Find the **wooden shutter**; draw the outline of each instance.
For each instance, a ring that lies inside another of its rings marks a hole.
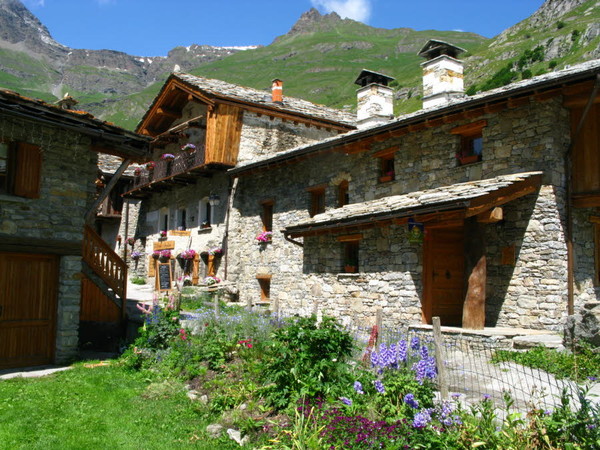
[[[40,147],[32,144],[24,143],[19,143],[17,147],[16,170],[14,185],[14,195],[29,198],[39,198],[40,194],[42,155]]]
[[[156,260],[153,256],[154,255],[149,255],[148,260],[148,277],[153,277],[155,276]]]

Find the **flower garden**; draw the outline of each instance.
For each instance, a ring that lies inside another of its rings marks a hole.
[[[504,411],[497,411],[489,396],[483,396],[478,403],[466,404],[458,393],[442,402],[436,388],[436,364],[430,343],[418,337],[385,343],[375,348],[360,344],[332,318],[296,317],[278,320],[267,315],[248,312],[240,308],[221,307],[217,318],[212,309],[200,309],[191,315],[180,314],[176,300],[172,297],[163,307],[157,302],[141,309],[146,319],[138,338],[120,359],[120,364],[127,369],[166,379],[182,380],[187,384],[191,401],[196,402],[199,415],[218,426],[212,436],[205,430],[196,431],[218,441],[227,438],[226,429],[240,431],[241,444],[249,448],[486,448],[596,448],[600,447],[599,410],[581,394],[577,408],[573,406],[565,393],[560,407],[550,411],[532,405],[527,411],[515,411],[509,392],[504,395]]]

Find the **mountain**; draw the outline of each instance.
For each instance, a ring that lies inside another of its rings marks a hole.
[[[177,66],[183,71],[189,70],[203,63],[213,61],[236,53],[240,49],[194,45],[187,47],[177,47],[170,51],[166,57],[140,57],[110,50],[90,50],[69,48],[55,41],[45,26],[18,0],[0,0],[0,86],[18,91],[24,95],[41,98],[50,101],[60,98],[67,91],[83,104],[121,98],[132,93],[141,91],[151,84],[164,79]]]
[[[67,91],[80,101],[80,107],[102,118],[133,129],[169,74],[177,65],[183,71],[269,91],[272,78],[284,79],[284,94],[339,108],[354,109],[356,101],[354,79],[363,68],[385,73],[396,78],[391,84],[396,90],[396,113],[409,112],[421,108],[421,60],[416,54],[427,40],[433,38],[450,42],[466,49],[465,85],[474,93],[571,64],[600,57],[600,2],[596,0],[548,0],[529,18],[511,27],[491,40],[473,33],[434,30],[416,31],[409,28],[381,29],[341,17],[335,13],[322,15],[315,8],[305,12],[286,34],[278,37],[268,46],[244,50],[196,45],[175,48],[165,57],[140,57],[109,50],[94,51],[68,48],[55,41],[42,23],[17,0],[0,0],[0,86],[53,102]]]

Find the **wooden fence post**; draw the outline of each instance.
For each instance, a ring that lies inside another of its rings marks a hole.
[[[433,334],[435,346],[435,354],[438,376],[441,398],[443,400],[448,400],[448,382],[446,376],[444,361],[443,340],[441,330],[441,323],[439,317],[436,316],[432,318],[433,328]]]
[[[382,327],[382,309],[380,308],[376,310],[376,324],[377,330],[376,347],[380,346],[381,341]]]

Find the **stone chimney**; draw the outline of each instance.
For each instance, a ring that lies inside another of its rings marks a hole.
[[[466,50],[445,42],[432,39],[428,41],[418,54],[427,60],[420,65],[423,67],[423,108],[439,107],[445,105],[452,99],[464,96],[463,69],[463,62],[456,57]]]
[[[395,79],[386,75],[379,73],[363,69],[354,83],[362,87],[357,90],[357,125],[359,129],[385,122],[393,118],[393,92],[392,88],[388,87],[388,83]]]
[[[279,79],[275,79],[273,80],[272,81],[272,102],[275,103],[283,103],[283,81]]]
[[[73,110],[73,109],[79,102],[67,93],[65,93],[64,97],[56,103],[61,109],[69,110]]]

